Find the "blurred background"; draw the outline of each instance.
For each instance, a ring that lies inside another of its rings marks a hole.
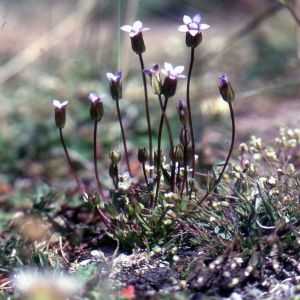
[[[93,180],[92,149],[93,124],[89,115],[90,103],[88,99],[89,93],[106,94],[104,101],[105,114],[99,126],[99,166],[105,186],[110,186],[106,170],[109,164],[108,154],[110,147],[120,147],[120,133],[115,104],[110,96],[107,72],[123,71],[123,87],[122,112],[133,168],[137,171],[139,167],[136,157],[138,147],[148,147],[147,127],[145,114],[142,81],[138,56],[132,52],[128,33],[118,30],[121,25],[132,25],[134,21],[141,20],[144,26],[152,29],[143,33],[147,50],[143,55],[145,67],[149,68],[156,62],[162,67],[165,62],[186,67],[183,73],[187,75],[191,50],[185,46],[185,34],[176,30],[182,23],[183,15],[193,16],[200,11],[203,22],[212,26],[203,32],[203,42],[195,51],[195,62],[191,84],[191,94],[197,151],[203,164],[213,164],[225,157],[231,137],[231,125],[228,106],[219,96],[218,77],[224,74],[228,76],[236,94],[234,109],[236,113],[237,139],[233,157],[238,158],[238,146],[240,142],[247,142],[252,134],[263,138],[263,143],[273,142],[281,125],[290,128],[300,127],[299,76],[299,28],[290,11],[277,0],[139,0],[85,0],[81,1],[69,0],[0,0],[0,6],[0,92],[1,101],[0,118],[0,193],[2,201],[15,189],[25,189],[45,183],[62,190],[74,187],[75,183],[70,174],[54,121],[53,99],[69,100],[66,126],[63,131],[68,148],[79,174],[86,184]],[[176,112],[178,99],[185,98],[186,79],[179,79],[177,94],[169,102],[168,113],[176,145],[180,128]],[[157,99],[148,87],[155,148],[158,121],[160,117]],[[288,1],[299,16],[298,1]],[[168,148],[166,140],[163,147]]]

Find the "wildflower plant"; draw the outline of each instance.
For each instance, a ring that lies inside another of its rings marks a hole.
[[[145,69],[142,55],[146,50],[143,33],[150,28],[142,28],[142,22],[136,21],[133,26],[125,25],[120,28],[128,33],[131,40],[132,50],[139,56],[144,93],[149,140],[149,145],[142,145],[136,152],[143,171],[144,182],[137,182],[131,169],[125,133],[119,103],[122,98],[122,72],[120,71],[115,75],[111,73],[106,74],[109,80],[111,97],[116,103],[123,144],[123,150],[112,147],[109,154],[111,161],[108,172],[112,180],[112,187],[109,191],[109,196],[103,189],[97,166],[96,152],[97,138],[97,127],[104,113],[102,99],[104,95],[98,96],[93,91],[88,97],[91,102],[90,114],[94,124],[94,170],[99,192],[86,192],[75,172],[63,138],[62,131],[66,118],[66,109],[67,101],[61,103],[54,99],[56,125],[60,132],[61,140],[72,172],[84,196],[85,200],[93,206],[106,226],[108,234],[119,240],[124,248],[131,249],[137,246],[145,246],[149,250],[156,245],[161,245],[168,242],[174,234],[180,232],[182,225],[181,220],[187,217],[185,210],[199,208],[209,195],[220,182],[227,165],[233,148],[234,134],[233,134],[231,147],[225,164],[218,178],[213,178],[204,197],[199,200],[196,196],[195,170],[196,166],[195,142],[193,133],[191,107],[189,93],[194,56],[194,50],[202,41],[202,30],[209,28],[209,25],[201,24],[201,17],[199,13],[192,19],[184,15],[184,24],[177,29],[186,33],[186,45],[191,48],[192,54],[188,77],[187,90],[187,103],[180,95],[178,105],[178,117],[182,127],[179,138],[180,144],[175,146],[173,140],[174,138],[167,114],[168,100],[176,95],[178,80],[187,78],[183,73],[184,66],[174,66],[166,61],[161,71],[165,76],[162,82],[159,64],[155,64],[149,69]],[[148,99],[146,76],[150,77],[150,85],[154,94],[158,99],[159,110],[161,115],[158,130],[157,147],[153,149],[152,132]],[[235,95],[225,74],[219,88],[223,99],[229,103],[233,120],[233,114],[231,102]],[[161,145],[163,128],[165,124],[168,134],[169,148],[168,155],[164,153]],[[128,174],[121,174],[118,166],[122,161],[122,157],[125,158]],[[189,147],[192,141],[192,154],[189,158]]]
[[[300,131],[287,131],[278,138],[279,150],[264,147],[260,139],[253,137],[250,147],[245,144],[240,145],[240,164],[230,162],[234,146],[236,128],[233,107],[235,93],[227,74],[216,78],[221,98],[228,104],[231,121],[231,141],[224,163],[219,164],[208,174],[201,174],[201,165],[197,166],[196,144],[193,126],[193,118],[190,91],[195,52],[203,41],[202,32],[210,26],[202,23],[200,13],[193,17],[183,16],[184,25],[179,26],[178,31],[186,33],[185,43],[190,50],[190,62],[187,76],[183,74],[185,67],[180,65],[175,67],[166,61],[162,70],[157,62],[148,69],[144,67],[143,55],[147,48],[142,34],[150,28],[142,28],[142,22],[136,21],[133,26],[125,25],[120,28],[124,31],[128,32],[133,52],[139,56],[144,93],[146,118],[149,141],[148,145],[141,145],[136,151],[137,160],[141,165],[143,177],[139,181],[131,167],[129,151],[127,150],[126,129],[123,124],[119,103],[123,96],[121,70],[117,74],[107,73],[111,97],[115,101],[121,133],[123,147],[119,150],[114,144],[107,155],[111,159],[107,171],[113,182],[109,190],[104,190],[97,165],[97,126],[106,126],[100,123],[104,113],[103,102],[104,95],[99,96],[93,92],[87,97],[91,102],[90,114],[94,125],[93,149],[94,153],[94,169],[98,192],[86,191],[75,171],[63,138],[63,130],[66,120],[66,109],[68,102],[52,101],[55,108],[55,123],[59,130],[62,144],[72,172],[85,200],[93,207],[106,227],[108,235],[119,241],[123,248],[131,250],[137,247],[145,247],[149,251],[163,247],[166,252],[175,253],[176,244],[188,237],[186,231],[194,237],[189,242],[202,245],[208,244],[213,253],[217,249],[239,249],[250,254],[256,252],[252,249],[265,249],[271,245],[273,241],[285,241],[291,246],[294,239],[300,239],[294,229],[300,225],[300,211],[291,204],[298,197],[299,185],[296,169],[292,161],[292,155],[300,142]],[[153,98],[157,98],[157,110],[160,115],[159,123],[152,127],[148,102],[147,76],[153,93]],[[168,117],[168,105],[177,105],[178,119],[179,144],[174,144],[174,128],[171,128]],[[178,79],[186,81],[186,95],[176,95]],[[163,149],[162,143],[163,126],[167,129],[168,150]],[[271,171],[267,171],[257,163],[258,159],[262,159]],[[157,140],[153,141],[152,130],[158,131]],[[124,160],[128,172],[120,172]],[[177,97],[175,104],[168,101],[171,97]],[[233,170],[229,173],[228,166]]]

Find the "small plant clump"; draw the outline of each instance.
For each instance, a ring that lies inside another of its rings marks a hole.
[[[198,160],[193,122],[193,109],[190,92],[193,81],[192,74],[195,54],[203,40],[202,31],[211,26],[201,23],[201,17],[199,13],[192,18],[183,16],[184,25],[179,26],[178,30],[185,33],[185,42],[190,51],[190,62],[187,76],[182,74],[185,66],[173,66],[166,61],[161,72],[166,76],[162,79],[158,62],[149,69],[145,69],[143,53],[147,50],[142,33],[150,28],[143,28],[141,20],[134,22],[133,26],[125,25],[120,29],[129,33],[133,52],[137,54],[140,64],[140,73],[143,87],[148,139],[148,145],[142,145],[135,151],[143,176],[136,180],[127,145],[126,128],[123,124],[120,103],[123,97],[122,82],[122,71],[106,74],[109,81],[110,95],[116,106],[122,141],[122,148],[112,144],[108,155],[111,161],[106,170],[111,179],[111,189],[105,190],[98,167],[97,155],[98,131],[104,113],[103,96],[92,91],[86,98],[91,102],[90,115],[94,123],[93,140],[93,166],[97,190],[87,190],[77,174],[64,139],[63,130],[66,123],[66,112],[68,101],[52,100],[55,111],[55,122],[70,169],[89,209],[96,213],[105,226],[106,234],[124,250],[133,252],[140,248],[145,249],[149,257],[160,254],[169,261],[171,266],[182,271],[182,290],[189,284],[194,290],[207,291],[212,285],[211,274],[219,274],[222,288],[231,290],[265,266],[265,256],[269,255],[271,267],[279,274],[278,260],[287,261],[286,252],[294,257],[289,262],[297,271],[300,247],[299,164],[300,130],[281,128],[274,147],[264,145],[262,139],[252,136],[249,144],[239,144],[239,160],[230,161],[234,147],[236,129],[233,105],[235,94],[229,78],[225,75],[218,77],[220,95],[228,105],[231,122],[231,142],[224,162],[215,166],[210,173],[202,174]],[[28,245],[41,238],[34,236],[25,238],[13,236],[18,249],[16,256],[18,267],[30,267],[28,271],[20,272],[15,282],[19,283],[21,294],[25,276],[43,286],[38,295],[33,285],[24,285],[23,293],[32,299],[48,293],[48,289],[56,289],[58,297],[67,297],[53,279],[54,274],[60,274],[62,282],[69,282],[63,276],[56,252],[53,256],[38,249],[45,249],[46,245],[34,244],[34,254],[28,252]],[[67,227],[63,227],[51,212],[50,203],[54,197],[48,190],[43,197],[36,199],[33,207],[32,214],[41,216],[49,222],[55,231],[70,237],[70,245],[76,245],[76,237],[81,236]],[[79,276],[84,277],[86,286],[96,284],[96,274],[112,271],[113,265],[100,255],[102,263],[99,268],[92,264],[90,268],[81,267]],[[175,137],[168,118],[169,99],[178,97],[177,108],[179,135]],[[147,79],[157,103],[160,119],[156,127],[151,123]],[[13,266],[7,254],[13,252],[12,241],[0,248],[0,262],[8,266],[4,272],[12,272]],[[182,244],[203,249],[192,259],[186,262],[178,252]],[[135,299],[135,288],[131,284],[117,294],[124,299]],[[176,95],[178,79],[186,79],[186,95]],[[73,281],[69,284],[75,288],[68,295],[80,293],[82,286]],[[164,125],[167,133],[168,148],[164,149],[162,145]],[[243,276],[234,276],[234,269],[244,266]],[[43,270],[45,281],[38,278],[38,270]],[[31,225],[39,219],[28,219],[27,226]],[[98,285],[98,297],[105,288]],[[107,296],[114,300],[117,293]],[[157,132],[157,139],[153,139],[153,131]],[[75,262],[71,265],[76,269],[80,268]],[[60,253],[64,253],[60,239]],[[229,268],[221,271],[221,265]],[[48,261],[52,261],[50,269]],[[87,296],[92,297],[92,291]],[[181,143],[175,144],[176,139]]]

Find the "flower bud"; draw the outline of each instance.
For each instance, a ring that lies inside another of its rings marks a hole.
[[[110,163],[109,168],[109,175],[113,180],[117,175],[117,171],[115,167],[115,166],[117,166],[112,163]]]
[[[161,95],[162,91],[162,85],[160,77],[159,69],[159,65],[158,64],[154,64],[152,67],[152,69],[144,69],[142,72],[150,77],[150,83],[154,94]]]
[[[187,125],[189,122],[189,116],[186,104],[183,99],[181,99],[178,101],[178,105],[177,112],[178,110],[179,119],[182,125]]]
[[[147,50],[146,49],[143,38],[142,32],[139,32],[139,33],[132,37],[130,37],[131,41],[132,50],[138,55],[143,53]]]
[[[108,73],[106,74],[110,82],[110,88],[112,99],[117,101],[121,99],[122,97],[122,84],[121,80],[122,76],[122,72],[121,71],[117,73],[116,76],[111,73]]]
[[[110,150],[109,156],[111,160],[111,162],[113,165],[117,165],[120,161],[121,157],[121,153],[120,152],[117,148],[114,148]]]
[[[183,127],[181,128],[180,137],[180,143],[184,146],[188,146],[188,145],[190,141],[190,133],[189,129]]]
[[[175,95],[177,86],[177,78],[173,79],[169,77],[165,77],[164,83],[162,89],[162,94],[166,97],[164,98],[169,98]]]
[[[103,95],[99,97],[94,93],[89,94],[89,98],[91,101],[92,102],[90,110],[90,114],[93,121],[98,122],[100,121],[103,115],[104,111],[103,107],[103,103],[101,100],[101,98],[105,95]]]
[[[66,118],[66,107],[68,103],[68,100],[67,100],[62,103],[61,103],[57,100],[53,100],[53,105],[55,108],[55,121],[57,128],[61,129],[65,126]]]
[[[184,150],[182,145],[180,144],[176,146],[175,149],[175,157],[176,161],[182,161],[184,158]]]
[[[138,153],[138,160],[141,164],[145,164],[148,160],[148,154],[146,148],[139,148]]]
[[[161,150],[160,153],[160,166],[159,163],[159,158],[158,160],[159,156],[158,151],[159,150],[154,151],[154,169],[156,173],[157,173],[160,168],[161,170],[161,164],[163,160],[162,157]]]
[[[235,94],[228,79],[226,75],[221,75],[223,76],[219,77],[219,85],[220,83],[219,90],[221,95],[224,101],[229,102],[229,103],[233,101],[235,96]]]
[[[98,194],[98,193],[95,192],[95,193],[90,192],[88,195],[88,199],[90,203],[93,207],[97,207],[100,203],[100,198]]]
[[[190,33],[190,32],[186,32],[186,46],[188,47],[195,48],[201,44],[202,42],[202,34],[203,33],[199,32],[194,36],[191,34]]]

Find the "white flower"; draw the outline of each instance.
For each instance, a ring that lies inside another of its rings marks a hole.
[[[180,75],[180,73],[182,73],[184,69],[184,66],[178,66],[174,68],[172,66],[170,63],[165,62],[164,65],[165,69],[161,69],[162,73],[169,77],[169,78],[174,80],[178,78],[186,78],[186,76],[184,75]]]
[[[122,30],[130,33],[130,37],[133,37],[139,33],[143,31],[150,30],[150,28],[142,28],[142,22],[138,20],[134,22],[133,26],[128,25],[124,25],[120,27],[121,29]]]
[[[111,83],[119,83],[122,77],[122,72],[120,71],[116,73],[116,77],[114,74],[110,73],[106,73],[107,77]]]
[[[102,95],[98,97],[96,93],[92,92],[93,93],[90,93],[89,97],[88,97],[91,102],[93,103],[97,103],[101,101],[101,99],[106,95]]]
[[[185,25],[182,25],[178,27],[178,30],[182,32],[188,32],[193,36],[194,36],[199,33],[202,30],[209,28],[210,26],[206,24],[200,24],[201,18],[200,12],[191,19],[189,16],[185,15],[184,14],[183,21]]]
[[[62,109],[62,108],[67,106],[68,102],[68,100],[65,100],[65,101],[61,103],[61,102],[57,100],[53,100],[53,105],[55,108]]]

